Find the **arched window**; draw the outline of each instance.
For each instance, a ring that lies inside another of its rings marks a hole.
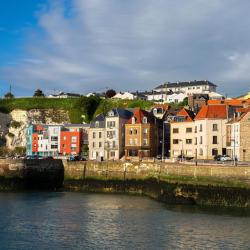
[[[146,124],[147,122],[147,117],[143,117],[143,123]]]

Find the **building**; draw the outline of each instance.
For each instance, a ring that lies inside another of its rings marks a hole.
[[[92,160],[104,160],[106,159],[105,152],[105,148],[104,150],[106,138],[106,126],[105,117],[103,114],[99,114],[90,124],[88,140],[89,138],[89,159]]]
[[[130,100],[134,100],[136,99],[136,95],[132,94],[134,93],[127,92],[121,93],[123,92],[121,92],[117,93],[114,97],[113,95],[112,99],[117,99]]]
[[[164,118],[163,117],[166,113],[170,107],[169,105],[165,104],[156,104],[151,108],[150,112],[157,118],[160,119]]]
[[[27,130],[27,139],[26,154],[29,156],[33,156],[35,155],[43,157],[54,156],[59,156],[60,152],[60,139],[62,126],[58,125],[30,125]]]
[[[195,138],[194,123],[194,118],[195,116],[193,112],[184,108],[183,109],[179,111],[171,122],[170,125],[171,132],[170,133],[171,142],[170,146],[171,150],[171,158],[176,158],[182,156],[191,157],[195,157],[195,146],[194,148],[195,143],[194,138]]]
[[[226,125],[226,137],[227,153],[233,160],[234,158],[240,161],[250,161],[250,139],[249,135],[250,121],[250,110],[249,108],[247,109],[238,109],[234,116]]]
[[[192,94],[194,95],[189,95],[188,98],[188,105],[191,109],[193,111],[196,113],[200,110],[202,106],[206,105],[209,99],[209,95],[207,94]]]
[[[128,121],[125,125],[125,158],[136,157],[142,158],[145,157],[153,157],[157,155],[158,151],[157,147],[159,142],[158,123],[157,119],[150,113],[146,111],[139,108],[135,108],[133,115]]]
[[[111,110],[107,113],[105,121],[106,123],[106,130],[105,151],[105,158],[109,160],[118,160],[124,155],[125,137],[125,125],[130,118],[133,114],[132,112],[124,109],[116,108]]]
[[[88,136],[90,124],[64,124],[61,134],[61,148],[60,153],[64,155],[72,155],[77,154],[75,155],[81,154],[86,157],[88,157]]]
[[[195,118],[195,149],[197,153],[197,159],[214,159],[214,156],[226,154],[226,124],[228,120],[228,106],[221,104],[219,105],[204,105],[198,113]]]
[[[167,96],[167,103],[178,103],[183,102],[183,101],[187,96],[186,94],[179,92],[175,93],[172,94]]]
[[[35,156],[35,155],[43,157],[54,156],[52,157],[59,156],[66,156],[79,155],[81,152],[82,134],[82,130],[78,130],[70,131],[68,128],[61,125],[51,125],[31,124],[27,130],[27,139],[26,154],[29,156]]]
[[[46,97],[48,98],[79,98],[81,95],[80,94],[72,93],[59,92],[58,94],[51,94]]]
[[[211,81],[203,80],[198,81],[194,80],[196,81],[186,81],[182,82],[170,83],[168,82],[160,85],[155,88],[154,91],[159,92],[166,93],[170,91],[174,93],[179,92],[181,92],[187,96],[189,95],[198,94],[203,94],[212,92],[216,92],[216,88],[217,86],[213,83],[209,82]]]

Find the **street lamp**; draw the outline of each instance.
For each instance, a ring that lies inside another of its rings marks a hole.
[[[181,142],[182,142],[181,156],[181,160],[183,163],[183,140],[181,139],[178,140]]]
[[[165,149],[165,130],[164,132],[165,128],[164,124],[168,123],[166,122],[168,121],[163,121],[163,131],[162,136],[163,134],[162,139],[162,163],[164,161],[165,157],[165,151],[164,153]]]

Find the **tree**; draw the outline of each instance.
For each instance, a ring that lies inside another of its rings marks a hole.
[[[91,121],[95,112],[97,108],[100,103],[101,99],[100,98],[96,96],[92,96],[88,97],[83,96],[78,99],[76,104],[75,104],[74,108],[78,109],[81,111],[84,118],[84,122],[88,122],[87,123]]]
[[[10,92],[7,93],[3,96],[7,99],[13,99],[14,97],[14,95]]]
[[[35,91],[33,96],[36,97],[44,97],[45,96],[42,90],[40,89],[38,89]]]
[[[106,91],[105,95],[107,98],[111,98],[116,95],[116,91],[112,89],[110,89]]]

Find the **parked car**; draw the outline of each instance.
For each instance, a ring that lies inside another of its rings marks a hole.
[[[69,157],[68,157],[67,161],[85,161],[87,160],[83,157],[79,156],[71,156]]]
[[[182,155],[184,156],[180,155],[176,158],[179,160],[183,160],[181,159],[186,160],[190,160],[194,159],[194,157],[190,157],[186,156]]]
[[[228,161],[232,161],[231,157],[230,157],[227,155],[218,155],[214,157],[214,160],[217,161],[223,161],[221,162]]]

